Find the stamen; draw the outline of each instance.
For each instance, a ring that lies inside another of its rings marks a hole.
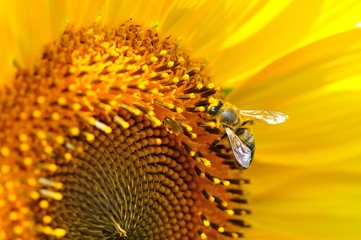
[[[49,190],[44,189],[40,189],[39,191],[41,195],[44,195],[42,196],[52,198],[56,200],[60,200],[64,197],[63,196],[62,194],[58,192],[54,192]]]
[[[113,117],[113,121],[124,128],[125,129],[129,128],[129,123],[119,116],[117,116],[117,115]]]
[[[38,181],[39,183],[44,185],[45,186],[53,187],[57,189],[61,189],[63,188],[63,184],[61,182],[57,182],[44,178],[39,178]]]

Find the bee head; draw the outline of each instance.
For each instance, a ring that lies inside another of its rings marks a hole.
[[[223,105],[223,103],[220,99],[217,104],[218,105],[212,106],[211,106],[207,112],[210,116],[214,117],[215,116],[219,113],[220,110]]]
[[[220,121],[223,125],[231,127],[235,125],[239,122],[238,114],[237,114],[236,110],[235,110],[231,108],[229,108],[222,110],[222,112],[220,114]]]

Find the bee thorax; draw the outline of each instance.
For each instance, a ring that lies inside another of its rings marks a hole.
[[[237,124],[238,124],[239,120],[237,112],[233,109],[224,109],[220,114],[219,119],[222,124],[228,126],[232,127],[233,126]]]

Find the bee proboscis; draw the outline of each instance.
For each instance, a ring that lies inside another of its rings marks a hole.
[[[242,168],[248,168],[250,165],[253,159],[255,147],[255,142],[253,134],[246,124],[254,121],[252,120],[258,120],[270,124],[279,124],[284,122],[288,119],[287,115],[281,112],[262,110],[241,110],[229,103],[218,100],[208,106],[207,111],[208,116],[216,122],[217,127],[227,134],[235,158]]]

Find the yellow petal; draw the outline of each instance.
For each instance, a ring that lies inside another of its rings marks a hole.
[[[89,25],[90,24],[96,20],[99,15],[100,9],[104,3],[106,1],[102,0],[95,1],[83,0],[78,0],[76,1],[68,0],[66,1],[65,2],[66,7],[65,9],[68,22],[76,25],[76,27]]]
[[[227,48],[219,54],[218,59],[220,64],[215,67],[214,71],[216,76],[225,77],[228,79],[226,86],[232,86],[241,80],[239,79],[245,79],[270,63],[294,50],[314,42],[342,32],[354,29],[361,20],[359,13],[361,10],[361,3],[357,1],[309,1],[292,1],[284,8],[285,3],[281,4],[282,10],[278,15],[270,19],[267,11],[259,11],[259,17],[256,13],[253,19],[244,23],[244,28],[241,28],[230,37],[231,41],[226,42]],[[274,5],[278,4],[279,0],[275,3],[269,4],[270,8],[277,9]],[[256,28],[261,26],[261,28],[250,32],[248,29]],[[220,81],[224,81],[222,77]]]
[[[1,32],[2,41],[1,48],[3,55],[2,54],[1,75],[2,81],[9,83],[8,82],[14,67],[29,68],[33,65],[34,61],[40,57],[41,51],[44,45],[59,35],[65,25],[65,17],[62,2],[51,2],[44,0],[39,0],[37,1],[7,1],[1,3],[2,17],[5,20]]]
[[[0,62],[0,87],[4,84],[8,83],[8,79],[11,79],[15,71],[12,60],[13,60],[14,52],[15,51],[13,41],[11,34],[11,30],[9,26],[5,26],[0,27],[0,37],[1,41],[0,48],[1,55]],[[0,22],[4,22],[4,23],[8,21],[8,16],[9,12],[7,9],[7,2],[5,1],[0,1]]]
[[[313,168],[308,169],[308,173],[303,173],[295,168],[287,168],[275,165],[269,169],[267,174],[266,171],[259,172],[260,169],[266,170],[269,166],[261,164],[255,163],[252,169],[245,174],[257,179],[253,183],[252,189],[254,189],[252,209],[253,213],[250,217],[254,227],[248,234],[249,239],[278,239],[276,240],[301,239],[319,240],[328,239],[360,239],[359,223],[361,222],[361,210],[360,206],[361,194],[360,190],[361,176],[359,173],[353,173],[349,171],[339,171],[336,166],[326,165],[321,168]],[[273,184],[276,175],[282,180],[276,180],[278,184]],[[286,174],[290,171],[298,174]],[[269,189],[265,188],[269,183],[271,183]],[[263,189],[263,191],[257,191],[257,189]]]
[[[342,80],[351,77],[360,76],[359,65],[361,61],[361,29],[356,29],[329,38],[310,45],[286,56],[271,64],[238,87],[235,91],[231,93],[230,99],[236,101],[240,107],[245,107],[252,108],[261,106],[272,107],[279,105],[283,101],[290,99],[326,85],[330,83]]]
[[[174,1],[166,0],[152,0],[145,2],[140,0],[128,1],[121,1],[114,0],[110,1],[106,1],[102,7],[101,11],[101,15],[104,23],[111,26],[115,26],[122,23],[127,20],[131,18],[137,23],[142,24],[149,26],[153,26],[162,21],[163,18],[169,13],[169,9],[173,7],[175,3]]]
[[[179,37],[186,42],[189,47],[195,52],[195,54],[204,58],[208,58],[215,54],[217,51],[221,50],[221,46],[227,37],[235,31],[252,15],[265,5],[265,1],[231,1],[227,2],[221,1],[189,1],[185,3],[182,1],[178,1],[170,10],[162,25],[161,25],[166,32],[171,34],[178,33],[175,37]]]
[[[294,100],[290,100],[282,106],[281,110],[289,115],[289,119],[286,123],[276,126],[271,126],[263,124],[255,124],[254,128],[256,139],[256,146],[255,161],[291,165],[305,166],[318,165],[325,163],[332,164],[338,163],[345,159],[352,157],[361,155],[361,124],[361,96],[360,91],[317,91]]]

